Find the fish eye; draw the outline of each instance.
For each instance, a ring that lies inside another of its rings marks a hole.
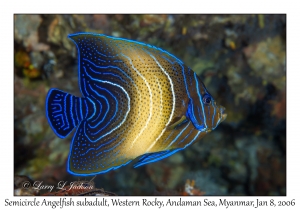
[[[204,104],[208,105],[211,104],[212,99],[210,95],[206,94],[203,96],[203,100]]]

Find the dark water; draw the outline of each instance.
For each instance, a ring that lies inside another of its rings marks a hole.
[[[286,15],[281,15],[14,15],[15,25],[14,49],[15,57],[14,80],[14,175],[27,175],[32,179],[55,185],[62,180],[70,182],[79,179],[66,172],[66,163],[72,134],[67,139],[60,139],[54,135],[45,117],[44,103],[48,89],[54,87],[62,89],[75,95],[80,96],[77,78],[77,54],[74,44],[67,38],[68,34],[81,31],[103,33],[108,35],[132,39],[148,43],[164,49],[175,55],[183,61],[199,75],[209,91],[217,101],[225,107],[229,117],[214,131],[199,142],[164,160],[135,169],[130,164],[117,170],[99,175],[94,179],[96,187],[122,195],[182,195],[187,178],[195,181],[196,188],[208,195],[286,195]],[[80,177],[80,179],[88,180],[94,177]]]

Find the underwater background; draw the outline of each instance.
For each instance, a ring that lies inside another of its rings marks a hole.
[[[50,185],[56,185],[60,181],[91,180],[94,176],[80,177],[67,174],[66,163],[73,134],[64,139],[58,138],[51,129],[45,116],[45,99],[49,88],[58,88],[81,97],[78,84],[77,61],[77,51],[74,44],[67,37],[70,33],[83,32],[92,32],[141,41],[161,48],[173,54],[198,74],[215,100],[226,108],[227,118],[212,132],[195,144],[163,160],[134,169],[133,165],[135,161],[125,167],[99,175],[94,180],[95,186],[119,195],[185,195],[185,187],[192,184],[197,190],[197,195],[286,195],[286,15],[173,15],[69,15],[31,15],[14,15],[14,175],[24,175],[33,180],[38,180]]]

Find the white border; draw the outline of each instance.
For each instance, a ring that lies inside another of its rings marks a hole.
[[[4,197],[13,200],[19,200],[21,197],[13,197],[13,189],[12,185],[13,181],[13,121],[14,117],[13,102],[13,36],[13,14],[16,13],[234,13],[287,13],[287,102],[287,192],[287,197],[261,197],[261,199],[289,200],[296,198],[296,206],[300,207],[299,188],[300,190],[299,179],[299,138],[299,110],[300,106],[299,95],[299,60],[300,54],[299,37],[299,13],[296,1],[273,1],[269,0],[265,1],[224,1],[220,0],[216,1],[161,1],[155,0],[140,2],[142,1],[123,1],[119,0],[109,1],[61,1],[56,0],[48,1],[27,0],[25,1],[1,1],[0,6],[1,16],[0,20],[1,32],[0,38],[1,42],[1,77],[0,75],[1,106],[0,110],[1,148],[0,152],[1,156],[1,185],[0,192],[1,194],[0,205],[5,206]],[[257,198],[253,197],[228,197],[228,199],[237,200],[253,200]],[[227,197],[206,197],[204,198],[215,200]],[[132,200],[141,199],[144,197],[125,197]],[[126,209],[139,209],[142,207],[126,207]],[[192,197],[188,200],[197,200],[197,197]],[[54,200],[58,198],[52,197],[48,200]],[[275,209],[272,207],[258,209]],[[166,196],[162,199],[169,199]],[[32,209],[32,207],[27,207],[27,209]]]

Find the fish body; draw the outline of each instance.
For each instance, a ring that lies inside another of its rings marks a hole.
[[[218,106],[197,75],[180,60],[173,55],[161,49],[140,42],[98,34],[86,33],[79,33],[68,36],[76,45],[78,52],[78,68],[79,86],[83,97],[77,97],[57,89],[50,89],[46,99],[46,115],[49,123],[56,135],[64,139],[72,130],[76,128],[71,144],[67,167],[69,172],[76,175],[90,175],[104,173],[112,169],[116,169],[127,164],[135,158],[140,157],[136,167],[165,158],[185,148],[198,140],[217,127],[219,123],[226,118],[223,107]]]

